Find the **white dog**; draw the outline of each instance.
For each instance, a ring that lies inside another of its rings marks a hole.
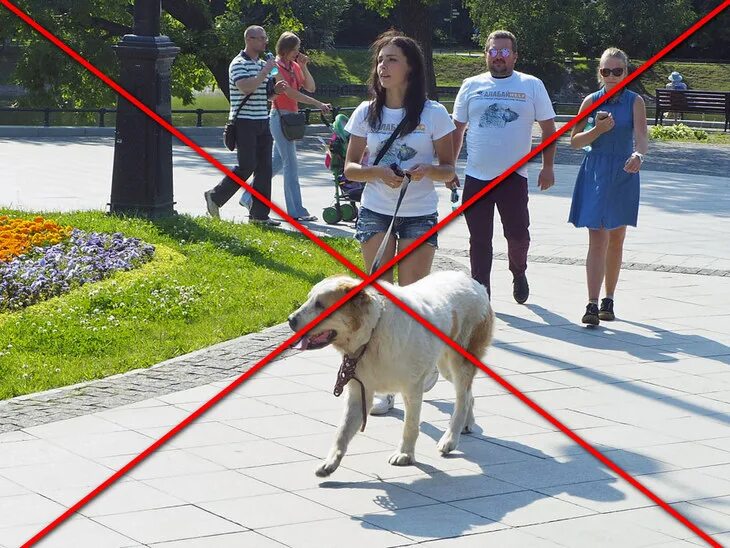
[[[329,455],[315,473],[322,477],[330,475],[339,465],[346,452],[349,442],[366,419],[365,413],[371,406],[374,392],[385,393],[401,392],[405,403],[405,422],[400,446],[388,461],[394,465],[414,464],[415,445],[419,430],[424,378],[436,365],[444,377],[455,385],[456,400],[449,427],[438,443],[438,450],[445,455],[456,448],[461,432],[469,432],[474,425],[472,383],[476,370],[473,365],[447,346],[375,289],[368,287],[319,324],[297,344],[303,349],[314,349],[333,344],[350,363],[356,361],[355,380],[347,381],[345,413]],[[475,357],[481,358],[492,337],[494,315],[485,288],[463,273],[451,271],[432,274],[410,285],[402,287],[380,282],[389,291]],[[290,326],[295,331],[302,328],[358,284],[359,280],[343,276],[335,276],[324,280],[313,287],[306,302],[288,318]]]

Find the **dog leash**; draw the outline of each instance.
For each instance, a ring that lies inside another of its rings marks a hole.
[[[391,164],[391,169],[398,175],[404,174],[404,181],[400,188],[400,192],[390,224],[378,249],[369,273],[371,275],[380,268],[382,259],[395,223],[396,218],[400,207],[406,192],[407,188],[411,181],[411,175],[405,171],[405,173],[395,164]]]
[[[336,384],[333,392],[335,397],[339,397],[342,393],[345,385],[351,380],[355,380],[360,384],[361,394],[362,417],[363,419],[360,431],[363,432],[365,429],[367,421],[367,415],[365,391],[363,383],[355,375],[355,370],[358,363],[367,348],[367,344],[365,344],[355,357],[351,357],[345,354],[341,365],[338,371]]]

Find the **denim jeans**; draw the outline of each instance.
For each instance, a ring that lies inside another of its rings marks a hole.
[[[271,109],[269,122],[271,134],[273,138],[272,171],[274,175],[283,169],[285,205],[287,213],[294,218],[310,215],[308,211],[303,207],[299,181],[296,148],[296,141],[288,141],[281,130],[280,113],[277,109]],[[241,203],[249,202],[251,198],[247,192],[241,198]]]

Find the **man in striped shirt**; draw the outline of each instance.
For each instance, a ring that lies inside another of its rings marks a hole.
[[[245,97],[250,95],[240,110],[235,121],[238,165],[232,170],[245,182],[253,174],[253,188],[269,200],[271,196],[272,164],[272,137],[270,131],[267,104],[268,96],[267,85],[272,77],[270,73],[275,65],[274,58],[265,61],[259,57],[266,51],[267,37],[265,30],[259,26],[249,26],[244,33],[246,47],[232,61],[229,68],[230,118],[234,116]],[[216,187],[204,193],[208,214],[219,219],[219,208],[227,202],[240,188],[238,183],[226,176]],[[250,212],[250,222],[276,226],[281,222],[269,218],[270,208],[255,197]],[[274,88],[274,93],[281,93],[286,86],[286,82],[278,82]]]

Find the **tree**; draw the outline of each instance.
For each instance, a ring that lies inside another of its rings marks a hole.
[[[172,67],[172,92],[186,104],[193,102],[193,93],[215,83],[228,97],[228,67],[231,59],[243,46],[243,32],[249,24],[263,24],[274,41],[283,30],[300,31],[305,27],[292,10],[293,4],[312,17],[318,17],[318,10],[327,9],[336,15],[339,9],[335,0],[163,0],[162,33],[168,35],[181,50]],[[0,41],[11,37],[20,48],[20,56],[14,75],[14,81],[27,89],[28,93],[19,103],[29,106],[98,107],[114,104],[115,94],[78,64],[64,58],[62,53],[5,9],[0,9]],[[113,78],[118,76],[118,62],[112,48],[124,34],[133,32],[133,0],[19,0],[19,6],[91,62]],[[320,21],[315,27],[322,37],[334,36],[338,19],[319,18],[323,21],[330,21],[329,25]]]
[[[590,56],[598,56],[606,47],[613,46],[619,47],[635,58],[647,58],[657,52],[691,24],[696,15],[689,0],[664,0],[655,2],[631,0],[593,0],[585,2],[582,19],[580,51]]]
[[[482,45],[492,31],[500,29],[507,30],[513,33],[517,39],[520,64],[533,65],[560,60],[566,53],[573,53],[578,43],[578,34],[574,31],[578,28],[583,0],[514,0],[507,2],[500,0],[466,0],[466,5],[476,26],[479,30],[480,38]]]
[[[433,65],[433,24],[431,6],[438,0],[363,0],[366,6],[386,16],[392,11],[398,26],[405,34],[419,42],[424,53],[426,64],[427,90],[430,98],[437,99],[435,72]]]
[[[343,14],[349,9],[351,4],[349,0],[291,0],[291,9],[301,23],[302,28],[298,34],[308,48],[324,49],[333,47],[336,35],[341,23]]]
[[[730,10],[725,10],[703,27],[674,52],[678,56],[690,58],[702,58],[730,60]],[[719,0],[693,0],[692,5],[697,19],[712,10],[719,4]]]

